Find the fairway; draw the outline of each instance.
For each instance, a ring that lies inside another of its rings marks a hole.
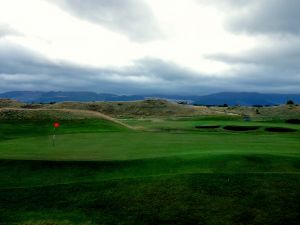
[[[300,22],[300,0],[84,0],[0,0],[0,225],[300,225]]]
[[[1,195],[0,224],[158,224],[298,224],[300,207],[300,125],[288,124],[281,122],[244,122],[240,118],[232,117],[197,118],[159,119],[126,119],[120,120],[128,126],[103,119],[61,120],[61,127],[57,129],[55,146],[52,145],[52,122],[47,120],[37,121],[2,121],[0,125],[0,165]],[[255,130],[241,131],[226,130],[226,126],[240,127],[255,126]],[[290,132],[270,132],[265,129],[271,127],[282,127],[294,130]]]

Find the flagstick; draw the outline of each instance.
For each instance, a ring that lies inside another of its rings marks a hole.
[[[55,132],[56,128],[54,127],[52,139],[52,144],[54,148],[55,145]]]
[[[53,130],[52,143],[53,148],[55,145],[56,131],[56,127],[57,128],[61,125],[57,122],[55,122],[54,124],[53,122],[53,126],[54,128]]]

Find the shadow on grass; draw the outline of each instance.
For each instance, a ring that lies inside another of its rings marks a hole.
[[[200,129],[214,129],[222,127],[219,125],[198,125],[200,126],[195,126],[195,128]]]
[[[226,126],[222,127],[226,130],[235,131],[250,131],[257,130],[261,127],[257,126],[241,126],[233,125],[235,126],[231,125],[232,126],[228,125],[230,126]]]
[[[278,127],[269,127],[265,128],[265,131],[272,132],[296,132],[297,130],[292,128]]]
[[[228,174],[196,174],[192,175],[180,175],[163,177],[131,179],[86,183],[71,184],[19,189],[1,190],[0,199],[3,205],[0,210],[0,222],[10,224],[31,220],[31,221],[52,220],[59,221],[68,220],[72,224],[84,224],[87,220],[95,224],[155,225],[164,224],[175,224],[179,225],[196,224],[250,224],[254,225],[265,224],[280,225],[285,224],[294,225],[298,224],[300,205],[300,195],[298,190],[300,183],[300,177],[295,175],[288,175],[284,176],[255,174],[250,175]]]

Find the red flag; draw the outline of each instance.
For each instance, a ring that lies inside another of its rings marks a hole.
[[[53,124],[54,128],[57,128],[61,125],[57,122],[54,122]]]

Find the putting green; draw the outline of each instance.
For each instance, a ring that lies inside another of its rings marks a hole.
[[[140,129],[135,130],[104,120],[82,120],[78,121],[61,121],[61,127],[57,130],[55,147],[52,143],[52,121],[21,122],[1,122],[0,127],[0,224],[146,224],[293,224],[297,224],[300,210],[300,138],[299,125],[267,122],[251,122],[216,120],[128,120],[127,123]],[[259,130],[237,132],[224,130],[222,127],[227,125],[240,126],[260,126]],[[264,127],[289,127],[299,131],[281,133],[264,131]],[[216,129],[196,129],[195,125],[221,125]]]

